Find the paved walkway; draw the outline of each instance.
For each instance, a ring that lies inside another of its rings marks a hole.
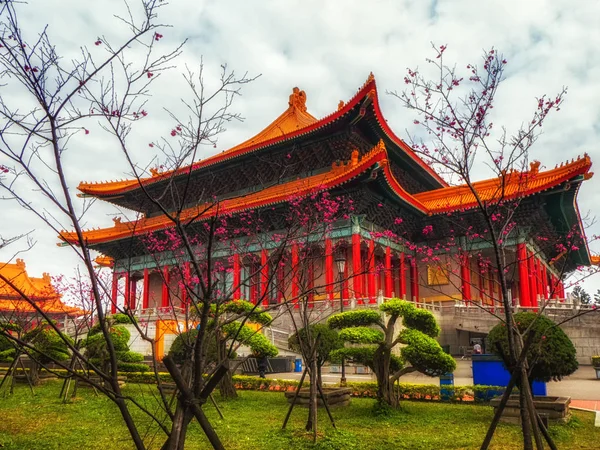
[[[586,409],[600,411],[600,380],[596,379],[595,372],[592,366],[581,366],[575,373],[559,382],[551,382],[547,385],[548,395],[557,396],[570,396],[572,400],[571,406]],[[473,383],[470,360],[457,360],[457,368],[454,373],[455,385],[472,385]],[[412,373],[402,377],[401,382],[421,384],[439,384],[439,378],[434,378],[418,373]],[[301,373],[280,373],[266,375],[270,378],[291,379],[300,380]],[[375,381],[374,375],[365,375],[347,374],[348,381]],[[340,378],[340,374],[323,374],[323,382],[328,383],[338,383]]]

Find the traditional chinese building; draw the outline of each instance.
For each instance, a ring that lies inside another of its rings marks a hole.
[[[49,317],[60,321],[66,317],[77,317],[86,313],[82,309],[64,304],[52,284],[50,275],[45,272],[41,278],[32,277],[27,274],[25,261],[17,258],[15,264],[0,263],[0,311],[0,321],[20,322],[27,325],[43,319],[41,314],[25,297],[32,301]]]
[[[169,202],[178,195],[163,195],[167,189],[199,199],[207,189],[220,201],[220,214],[236,215],[250,210],[275,211],[288,205],[291,196],[299,197],[319,190],[352,199],[354,207],[350,218],[336,222],[331,232],[316,244],[321,254],[313,286],[323,286],[312,293],[314,300],[342,298],[374,303],[377,297],[399,296],[419,302],[464,301],[491,304],[501,296],[494,270],[481,265],[480,259],[491,256],[491,246],[474,234],[457,235],[448,216],[471,223],[474,230],[483,229],[474,193],[466,186],[450,186],[391,130],[380,108],[375,80],[372,75],[348,102],[340,102],[336,111],[319,120],[306,111],[306,93],[294,87],[287,109],[260,133],[233,148],[173,172],[152,171],[152,176],[138,180],[79,184],[82,195],[91,196],[140,213],[141,219],[129,222],[116,219],[113,227],[85,231],[89,246],[106,256],[114,270],[113,307],[126,305],[134,309],[168,308],[186,300],[175,284],[169,264],[157,266],[156,259],[148,255],[141,239],[149,233],[160,233],[172,225],[148,196],[161,197],[164,208],[175,209],[178,205]],[[534,308],[540,299],[565,298],[560,276],[592,261],[584,237],[576,200],[579,185],[591,176],[591,161],[587,155],[543,172],[538,162],[532,162],[528,171],[507,173],[503,181],[495,178],[473,183],[482,201],[493,202],[502,194],[504,200],[520,201],[514,217],[515,225],[504,241],[514,268],[509,275],[513,303]],[[268,243],[255,250],[253,259],[221,249],[219,255],[231,265],[227,281],[236,296],[251,299],[266,298],[267,304],[281,302],[281,290],[295,297],[299,288],[294,279],[270,293],[270,248]],[[198,214],[200,206],[191,204],[182,216],[189,218],[197,216],[197,227],[215,211]],[[341,288],[337,286],[337,252],[341,252],[346,261]],[[583,237],[563,252],[556,244],[569,234]],[[453,236],[456,243],[444,252],[435,244]],[[281,227],[274,214],[266,229],[276,230]],[[60,238],[75,243],[76,234],[64,232]],[[433,260],[445,259],[450,270],[432,264]],[[289,261],[297,260],[297,249],[291,244]],[[257,260],[259,275],[248,279]],[[118,294],[119,279],[124,279],[124,295]],[[427,258],[432,251],[443,257]]]

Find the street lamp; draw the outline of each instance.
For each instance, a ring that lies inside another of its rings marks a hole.
[[[335,262],[338,270],[339,294],[340,302],[340,312],[343,313],[344,311],[343,286],[343,279],[345,271],[346,261],[346,254],[345,249],[341,248],[337,253],[335,258]],[[345,365],[345,359],[346,358],[342,357],[341,364],[341,375],[340,386],[346,386]]]

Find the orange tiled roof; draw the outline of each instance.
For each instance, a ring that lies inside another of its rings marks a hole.
[[[35,302],[44,312],[51,314],[81,315],[86,312],[78,308],[66,305],[60,300],[60,296],[55,290],[51,283],[50,275],[45,272],[41,278],[30,277],[27,273],[25,263],[22,259],[17,259],[15,264],[4,263],[0,263],[0,275],[4,278],[0,278],[0,311],[5,312],[36,313],[36,310],[28,301],[24,300],[19,291]],[[15,286],[19,290],[15,290],[11,284]],[[4,280],[9,280],[10,284]]]
[[[366,82],[348,102],[340,102],[337,111],[319,120],[306,111],[306,96],[304,92],[295,87],[288,103],[288,109],[261,132],[244,142],[228,150],[174,171],[169,171],[160,173],[152,168],[152,176],[144,178],[105,182],[81,182],[77,188],[84,194],[95,196],[107,196],[120,194],[137,188],[140,184],[147,185],[177,175],[215,164],[264,147],[314,131],[335,121],[349,112],[355,106],[363,101],[367,104],[372,102],[377,120],[386,135],[407,154],[413,158],[419,165],[442,185],[446,186],[445,181],[417,156],[409,146],[392,132],[382,114],[379,104],[376,85],[374,77],[371,73]]]
[[[113,267],[114,265],[114,259],[110,257],[102,255],[96,257],[94,261],[98,266],[103,267]]]
[[[477,206],[475,197],[468,186],[462,185],[442,188],[413,195],[406,192],[395,178],[389,167],[385,145],[381,142],[359,160],[358,151],[353,152],[351,160],[346,163],[335,164],[328,172],[269,187],[254,193],[222,201],[218,204],[219,214],[224,215],[271,205],[287,201],[294,196],[310,193],[317,189],[328,189],[346,183],[377,163],[382,167],[386,182],[394,192],[408,204],[422,213],[430,215],[470,208]],[[589,170],[592,162],[586,154],[584,157],[544,172],[539,172],[539,162],[531,163],[531,170],[524,172],[513,171],[507,174],[504,183],[497,178],[474,182],[473,186],[483,201],[526,197],[553,187],[578,175],[584,175],[587,179],[593,175]],[[141,235],[171,227],[172,223],[165,216],[161,215],[123,223],[119,217],[114,219],[114,226],[110,228],[88,230],[83,233],[89,244],[94,244],[127,238],[133,235]],[[203,220],[214,215],[217,209],[215,204],[205,204],[183,210],[181,220]],[[77,233],[63,231],[59,237],[63,241],[77,243]]]
[[[525,197],[551,188],[578,175],[585,175],[587,180],[594,174],[589,171],[592,164],[588,154],[583,157],[543,172],[539,172],[539,162],[535,161],[530,164],[530,170],[525,172],[515,171],[509,172],[502,178],[496,178],[474,182],[472,186],[483,202],[506,200]],[[415,194],[414,198],[420,201],[428,210],[430,214],[438,214],[463,209],[469,209],[477,206],[476,198],[469,186],[465,185],[458,185]]]
[[[345,163],[334,164],[328,172],[268,187],[258,192],[234,198],[221,201],[218,206],[219,214],[224,215],[271,205],[287,201],[292,197],[314,192],[315,189],[326,189],[343,184],[356,177],[375,164],[380,163],[383,167],[390,186],[404,199],[418,209],[425,211],[422,205],[408,194],[393,177],[387,163],[387,152],[384,144],[381,140],[370,152],[359,158],[358,151],[353,152],[351,160]],[[99,243],[139,235],[164,229],[173,225],[165,216],[161,215],[123,223],[119,218],[114,219],[114,226],[110,228],[86,230],[84,235],[89,244]],[[181,220],[203,220],[214,215],[217,208],[215,204],[205,204],[183,210]],[[77,233],[63,231],[59,237],[62,241],[77,243]]]

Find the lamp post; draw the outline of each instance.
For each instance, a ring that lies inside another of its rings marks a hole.
[[[346,258],[345,249],[342,249],[337,252],[335,259],[335,261],[338,271],[339,292],[340,304],[340,312],[343,313],[344,311],[343,286],[343,279],[345,271],[346,262]],[[341,375],[340,386],[346,386],[345,365],[345,359],[346,358],[342,357],[341,364]]]

